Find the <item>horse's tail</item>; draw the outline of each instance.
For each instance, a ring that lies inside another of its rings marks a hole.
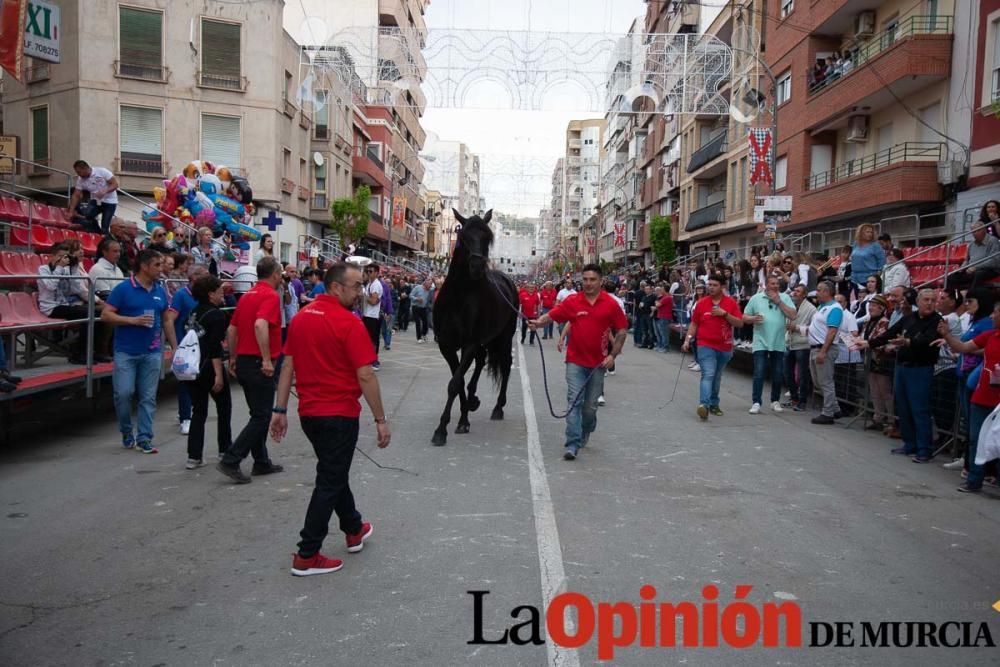
[[[517,314],[503,305],[503,312],[508,313],[502,333],[494,338],[486,345],[487,361],[487,370],[494,383],[499,386],[505,373],[509,373],[512,363],[512,342],[518,326]],[[517,290],[507,277],[503,276],[504,280],[497,286],[502,292],[505,301],[509,304],[518,304]]]

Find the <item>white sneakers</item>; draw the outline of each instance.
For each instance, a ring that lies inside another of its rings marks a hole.
[[[750,409],[749,410],[749,414],[755,414],[753,415],[759,414],[761,410],[761,406],[760,403],[753,403]]]
[[[601,395],[600,395],[597,401],[598,406],[603,406],[607,403],[603,394]]]
[[[943,469],[954,470],[964,469],[964,458],[960,457],[955,459],[949,463],[943,464]]]
[[[189,420],[184,420],[180,422],[180,433],[183,435],[188,435],[190,430],[191,420],[187,419]]]
[[[691,362],[693,363],[689,364],[688,369],[694,372],[700,372],[701,368],[699,364],[696,362]]]
[[[193,470],[201,467],[205,465],[203,459],[194,459],[188,458],[184,467],[188,470]]]
[[[784,409],[781,405],[779,401],[775,401],[771,403],[771,408],[773,412],[780,413],[784,411]]]

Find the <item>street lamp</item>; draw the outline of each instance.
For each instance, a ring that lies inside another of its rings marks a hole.
[[[391,259],[392,253],[392,232],[394,224],[396,203],[395,198],[396,176],[400,164],[406,166],[404,159],[397,158],[397,163],[393,171],[391,182],[390,197],[391,205],[387,239],[387,254]],[[398,179],[398,183],[401,187],[405,187],[409,181],[409,173]],[[430,155],[426,156],[416,156],[420,159],[430,162],[436,161],[436,156]]]

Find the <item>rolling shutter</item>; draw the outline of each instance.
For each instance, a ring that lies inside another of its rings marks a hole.
[[[120,61],[123,66],[135,66],[155,68],[159,69],[162,65],[162,13],[127,7],[119,7],[120,31]]]
[[[48,107],[42,107],[31,110],[31,123],[32,127],[31,140],[31,161],[45,163],[49,157],[48,111]]]
[[[162,154],[162,109],[122,106],[120,110],[120,150],[123,157],[134,157],[138,159],[159,160]]]
[[[240,24],[231,23],[202,19],[202,66],[203,74],[222,79],[239,83],[241,74]]]
[[[208,115],[204,114],[202,120],[201,159],[213,162],[217,165],[223,165],[235,168],[239,168],[241,164],[240,139],[240,117]]]

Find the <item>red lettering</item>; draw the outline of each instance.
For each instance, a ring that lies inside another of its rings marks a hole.
[[[612,603],[598,603],[598,646],[597,655],[599,660],[612,660],[614,656],[614,648],[629,646],[636,640],[637,624],[635,610],[630,604],[624,602]],[[614,634],[616,618],[621,620],[621,634]]]
[[[567,648],[579,648],[588,642],[593,634],[595,622],[594,610],[591,602],[587,597],[578,593],[568,592],[556,596],[549,605],[546,614],[546,623],[548,635],[554,643]],[[566,631],[565,624],[565,613],[568,607],[575,607],[577,611],[577,633],[571,637]]]
[[[802,630],[801,609],[796,602],[787,601],[779,605],[767,602],[764,606],[763,631],[763,646],[771,648],[779,646],[779,617],[784,616],[785,622],[785,647],[802,647]]]
[[[639,604],[640,610],[640,646],[645,647],[654,647],[656,639],[656,604],[649,602],[644,602]],[[656,589],[650,585],[645,585],[640,588],[640,597],[644,600],[648,601],[654,599],[656,595]]]
[[[687,647],[698,647],[698,607],[689,601],[676,604],[665,603],[660,606],[660,623],[661,627],[660,646],[667,647],[676,647],[676,629],[675,616],[681,616],[683,623],[683,639],[682,646]]]
[[[715,601],[718,597],[718,588],[712,584],[704,586],[701,593],[707,602],[702,605],[703,647],[718,647],[718,605]]]

